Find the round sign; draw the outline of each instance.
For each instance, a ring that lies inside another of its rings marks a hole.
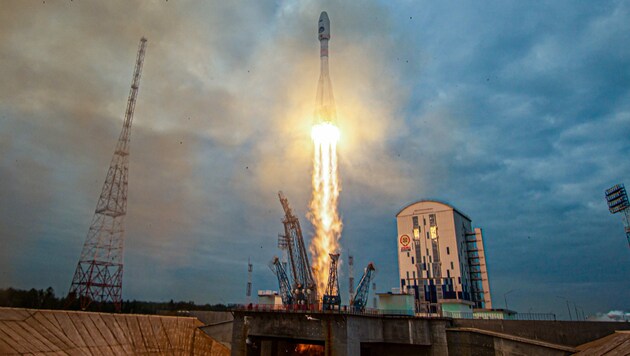
[[[406,246],[408,246],[410,242],[410,237],[407,235],[403,235],[400,237],[400,241],[401,245]]]

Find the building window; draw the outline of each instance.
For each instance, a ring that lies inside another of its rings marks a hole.
[[[409,279],[409,273],[410,272],[406,271],[406,278]]]
[[[423,264],[426,263],[426,256],[422,256],[422,260]]]
[[[447,277],[450,278],[450,271],[451,270],[447,269]]]
[[[423,216],[423,225],[426,226],[426,220]]]
[[[412,264],[415,264],[414,258],[412,255],[411,260]]]
[[[449,247],[446,247],[447,256],[448,255],[450,255],[450,251]]]
[[[430,237],[428,230],[426,233],[427,239],[431,238]]]
[[[451,268],[452,269],[454,269],[454,265],[452,261],[450,262]]]
[[[407,257],[410,257],[410,253],[408,251],[407,253]]]
[[[412,219],[414,229],[415,228],[419,227],[418,226],[418,218],[417,216],[413,216]]]
[[[416,272],[414,271],[413,270],[412,275],[415,281],[416,277]]]
[[[461,286],[461,277],[458,277],[458,282]]]

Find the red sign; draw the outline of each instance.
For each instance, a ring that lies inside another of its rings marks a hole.
[[[408,246],[410,242],[410,237],[407,235],[402,235],[400,238],[400,242],[402,246]]]

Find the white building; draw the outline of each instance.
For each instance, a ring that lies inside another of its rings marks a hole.
[[[490,291],[481,228],[472,228],[470,218],[450,205],[436,201],[422,200],[405,207],[396,215],[398,232],[397,244],[401,292],[415,295],[416,313],[439,313],[443,309],[450,308],[459,301],[464,305],[470,305],[475,308],[492,309]]]

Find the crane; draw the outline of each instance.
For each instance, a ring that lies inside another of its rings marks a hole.
[[[371,261],[367,266],[361,279],[356,289],[356,292],[353,299],[350,304],[354,311],[364,311],[368,301],[370,283],[374,275],[375,269],[374,265]]]
[[[293,295],[291,290],[291,286],[286,272],[283,266],[278,257],[274,257],[269,266],[272,271],[277,277],[279,285],[279,292],[284,306],[287,306],[293,304]]]
[[[339,254],[333,254],[329,254],[331,261],[329,271],[329,275],[327,287],[322,300],[324,310],[329,310],[340,309],[341,301],[339,293],[339,286],[337,270],[338,264]]]

